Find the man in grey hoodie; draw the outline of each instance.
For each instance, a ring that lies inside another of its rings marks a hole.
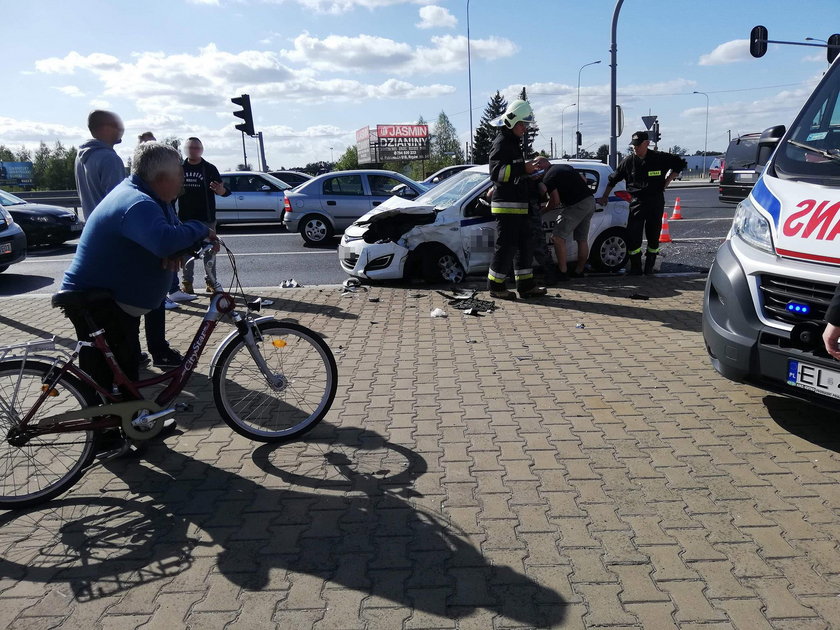
[[[93,110],[88,117],[88,127],[93,139],[80,145],[75,164],[75,178],[85,220],[87,220],[94,209],[108,193],[126,178],[125,166],[113,147],[121,142],[125,129],[122,121],[118,115],[112,112],[103,110]]]

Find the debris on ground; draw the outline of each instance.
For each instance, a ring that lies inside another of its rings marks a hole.
[[[447,317],[447,314],[443,309],[439,308],[434,308],[430,313],[430,317],[435,318],[443,318]]]
[[[342,284],[341,293],[342,297],[350,295],[360,290],[364,292],[368,291],[367,287],[363,287],[360,280],[356,278],[350,278],[346,279]]]
[[[585,324],[583,323],[577,323],[575,327],[578,329],[585,329]]]
[[[280,285],[281,288],[303,288],[303,285],[298,282],[294,279],[289,279],[283,281]]]
[[[651,298],[647,295],[636,293],[633,294],[629,295],[629,299],[636,300],[648,300]]]
[[[473,290],[469,293],[459,292],[449,295],[441,291],[436,292],[447,300],[449,305],[458,310],[466,311],[471,309],[475,309],[479,312],[492,312],[497,308],[495,301],[483,300],[476,298],[478,290]]]
[[[380,300],[380,298],[378,297],[370,297],[368,301],[372,303],[378,303]]]
[[[479,317],[481,317],[481,315],[477,308],[474,307],[463,310],[464,314],[465,315]]]
[[[270,306],[274,304],[274,300],[263,298],[260,301],[260,306]]]
[[[470,344],[474,344],[478,342],[476,340],[468,339],[467,338],[466,343]]]
[[[421,298],[426,296],[428,294],[420,293],[416,293],[414,294],[410,294],[409,297],[412,298]]]

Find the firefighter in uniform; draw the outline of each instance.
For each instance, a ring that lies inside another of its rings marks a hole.
[[[647,240],[644,274],[652,274],[659,249],[659,242],[662,226],[662,218],[664,211],[664,190],[680,173],[686,166],[686,161],[674,154],[649,149],[650,140],[647,131],[639,131],[633,134],[631,142],[633,153],[624,159],[610,176],[603,196],[598,200],[600,204],[606,204],[611,191],[619,181],[626,180],[627,190],[631,195],[630,210],[627,229],[627,241],[631,275],[642,275],[643,271],[641,262],[643,231]]]
[[[547,289],[536,286],[532,266],[534,246],[529,210],[529,204],[532,194],[532,184],[529,180],[530,175],[539,170],[539,160],[526,161],[523,154],[522,139],[529,125],[534,119],[532,109],[526,101],[516,100],[509,104],[504,114],[492,122],[502,128],[494,140],[489,156],[490,179],[496,185],[491,201],[491,212],[496,220],[497,229],[494,254],[488,276],[488,287],[492,297],[508,300],[515,299],[515,294],[507,290],[505,283],[507,271],[513,261],[517,289],[521,298],[544,296]]]

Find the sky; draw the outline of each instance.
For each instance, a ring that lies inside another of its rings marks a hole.
[[[77,146],[88,138],[86,115],[98,107],[118,112],[127,126],[123,142],[115,148],[124,160],[130,157],[139,133],[151,129],[158,138],[199,136],[205,144],[205,158],[225,171],[242,162],[242,142],[230,97],[250,93],[256,129],[263,132],[268,167],[278,169],[337,159],[355,140],[355,131],[367,125],[434,121],[443,110],[466,145],[472,127],[477,127],[487,102],[498,89],[510,101],[525,87],[540,129],[534,148],[570,152],[578,119],[584,147],[592,151],[609,140],[610,32],[614,0],[545,0],[541,2],[470,0],[451,0],[74,0],[2,1],[5,30],[0,42],[5,82],[0,119],[0,145],[35,148],[42,142]],[[753,25],[766,25],[770,39],[803,42],[807,36],[825,40],[840,27],[838,0],[693,0],[625,0],[618,22],[618,103],[624,108],[625,128],[618,147],[625,150],[633,131],[642,127],[641,115],[658,115],[663,149],[677,144],[689,150],[725,151],[728,137],[790,123],[827,66],[824,48],[772,45],[760,60],[749,56],[748,37]],[[246,139],[249,162],[257,164],[256,140]]]

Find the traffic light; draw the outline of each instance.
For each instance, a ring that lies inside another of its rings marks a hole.
[[[827,43],[827,59],[829,63],[832,63],[836,57],[840,54],[840,34],[833,34],[828,38]]]
[[[255,135],[250,99],[249,94],[242,94],[240,97],[232,98],[231,101],[242,108],[240,111],[235,111],[233,115],[240,118],[244,121],[234,127],[249,136]]]
[[[650,140],[655,143],[659,142],[661,138],[659,127],[659,123],[657,120],[653,125],[650,134]]]
[[[576,132],[576,146],[578,147],[582,146],[582,136],[581,132],[577,131]]]
[[[751,30],[749,44],[750,53],[753,57],[758,58],[762,57],[767,51],[767,46],[768,32],[767,28],[761,25],[757,25]]]

